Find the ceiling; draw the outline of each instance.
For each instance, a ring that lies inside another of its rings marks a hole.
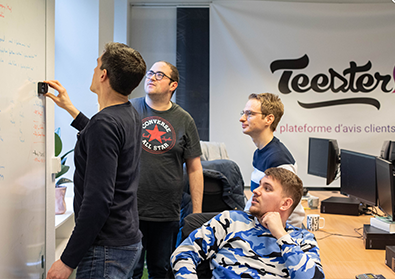
[[[214,0],[210,1],[204,0],[128,0],[131,5],[181,5],[179,4],[186,5],[195,5],[199,6],[201,5],[205,5],[215,2],[224,2],[224,0]],[[301,2],[324,3],[388,3],[392,0],[229,0],[225,2],[236,1],[236,2],[255,1],[267,1],[288,2]]]

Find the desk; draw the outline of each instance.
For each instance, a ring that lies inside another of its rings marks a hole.
[[[395,273],[389,267],[385,265],[385,250],[375,250],[365,249],[363,239],[330,235],[324,232],[353,236],[360,236],[354,229],[359,229],[358,232],[363,236],[363,224],[370,224],[370,220],[371,216],[361,215],[363,216],[354,216],[331,214],[321,214],[319,208],[314,210],[308,208],[307,201],[302,201],[302,204],[305,208],[306,214],[319,214],[325,218],[325,228],[314,233],[316,237],[320,250],[321,260],[326,278],[330,279],[355,278],[355,275],[363,273],[382,274],[386,279],[395,278]],[[309,191],[310,195],[319,197],[320,201],[331,196],[343,196],[337,192],[315,191]],[[306,226],[306,217],[304,223]]]

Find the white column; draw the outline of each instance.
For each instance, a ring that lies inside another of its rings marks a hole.
[[[100,0],[99,3],[99,56],[101,55],[104,49],[105,44],[109,42],[113,41],[114,35],[114,0]]]

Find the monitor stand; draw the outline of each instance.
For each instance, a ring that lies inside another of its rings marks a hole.
[[[359,216],[360,212],[360,205],[361,203],[357,200],[352,198],[346,197],[331,197],[321,201],[321,205],[320,209],[321,213],[335,214],[348,215]]]

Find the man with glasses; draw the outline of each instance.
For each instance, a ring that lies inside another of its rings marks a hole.
[[[239,120],[242,124],[243,133],[250,136],[257,148],[253,157],[253,165],[254,169],[251,178],[251,192],[259,186],[259,182],[265,175],[265,170],[274,167],[279,167],[287,169],[297,174],[297,165],[292,155],[282,142],[273,134],[284,112],[284,106],[278,96],[270,93],[257,94],[253,93],[249,97],[244,109]],[[303,207],[300,202],[288,219],[289,223],[294,226],[301,227],[305,214]],[[251,205],[252,196],[246,205],[245,210],[248,211]]]
[[[203,174],[200,159],[201,152],[199,137],[195,123],[191,116],[179,106],[170,101],[178,85],[179,75],[176,67],[166,61],[159,61],[146,73],[145,86],[146,97],[131,100],[132,104],[139,113],[142,119],[143,134],[142,138],[141,173],[138,191],[138,204],[140,223],[140,229],[143,234],[143,252],[132,278],[141,278],[144,266],[144,252],[146,252],[147,266],[150,278],[165,278],[167,271],[170,267],[170,257],[175,247],[176,236],[179,229],[180,206],[183,189],[183,163],[185,162],[188,175],[194,214],[201,212],[203,187]]]

